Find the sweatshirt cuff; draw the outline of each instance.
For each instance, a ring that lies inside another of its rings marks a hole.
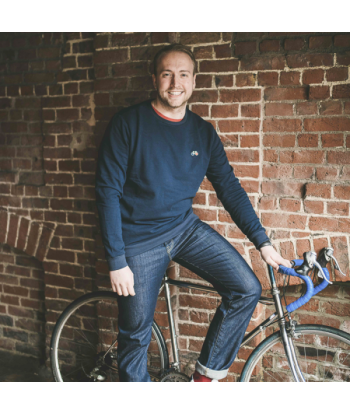
[[[113,258],[107,258],[108,266],[110,271],[118,270],[128,266],[125,255],[121,255]]]
[[[260,231],[260,232],[255,234],[251,237],[249,238],[251,242],[255,245],[256,249],[264,242],[270,241],[269,237],[268,237],[264,231]]]

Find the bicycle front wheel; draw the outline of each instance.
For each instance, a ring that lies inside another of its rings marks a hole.
[[[295,327],[295,335],[291,341],[294,346],[295,358],[300,369],[300,380],[308,382],[350,382],[350,334],[334,328],[320,325],[300,325]],[[241,382],[294,382],[295,380],[289,366],[283,345],[280,330],[270,336],[257,346],[247,361],[241,375]]]
[[[119,381],[119,376],[117,362],[118,311],[117,294],[109,291],[101,291],[87,294],[77,299],[66,308],[58,320],[52,334],[50,354],[52,372],[56,381],[61,382]],[[153,321],[152,330],[152,337],[148,350],[147,359],[148,371],[153,381],[158,381],[169,366],[169,360],[167,348],[161,332],[157,324]]]

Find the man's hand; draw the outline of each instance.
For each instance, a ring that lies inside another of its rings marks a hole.
[[[291,268],[292,264],[287,260],[280,256],[273,247],[274,246],[265,246],[260,249],[261,256],[266,263],[270,265],[277,271],[279,267],[279,265],[282,265]]]
[[[118,295],[122,295],[126,296],[130,295],[135,296],[134,285],[134,275],[128,265],[123,268],[118,270],[110,271],[110,278],[113,291],[118,293]]]

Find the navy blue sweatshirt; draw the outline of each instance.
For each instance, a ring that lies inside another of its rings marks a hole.
[[[246,193],[233,173],[233,168],[229,163],[221,141],[213,126],[187,108],[184,118],[178,122],[169,121],[156,114],[149,100],[122,110],[114,115],[108,125],[99,148],[96,176],[96,200],[102,236],[106,257],[110,271],[123,268],[127,265],[127,257],[142,253],[174,237],[200,219],[192,210],[192,201],[205,175],[212,184],[219,199],[234,221],[241,230],[257,248],[263,242],[269,239],[256,214]]]

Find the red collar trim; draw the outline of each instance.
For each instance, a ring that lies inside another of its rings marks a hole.
[[[183,120],[183,118],[181,119],[173,119],[165,116],[161,113],[152,105],[152,107],[157,114],[163,118],[169,121],[175,122],[179,122]]]

